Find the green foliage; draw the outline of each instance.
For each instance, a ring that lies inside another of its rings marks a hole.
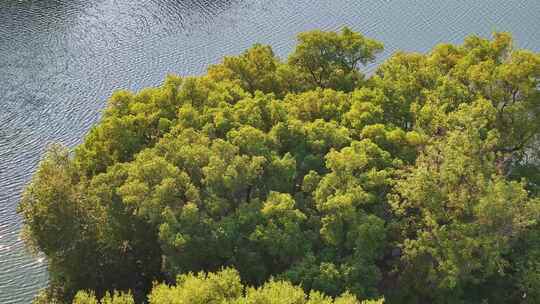
[[[52,145],[25,191],[19,209],[25,223],[24,234],[29,246],[48,255],[51,286],[35,300],[70,303],[79,289],[76,300],[82,303],[144,301],[149,294],[152,303],[357,303],[356,298],[378,298],[384,295],[388,303],[535,303],[540,301],[540,231],[538,221],[540,217],[540,92],[540,54],[513,49],[510,34],[496,33],[491,40],[471,35],[460,45],[441,44],[426,54],[396,52],[366,79],[357,68],[372,61],[383,48],[380,43],[345,28],[340,33],[315,31],[299,34],[297,47],[285,61],[277,57],[269,46],[257,45],[240,55],[228,57],[201,76],[184,78],[169,75],[163,85],[136,93],[121,91],[113,94],[99,124],[91,130],[83,143],[72,151]],[[175,286],[157,283],[152,291],[152,282],[171,282],[178,278]],[[115,290],[132,291],[133,295],[107,293]]]
[[[149,297],[149,304],[184,304],[182,303],[199,304],[213,303],[232,304],[334,304],[382,304],[383,300],[359,302],[356,297],[346,293],[334,299],[318,292],[313,291],[307,295],[302,288],[295,286],[288,282],[271,280],[260,287],[256,288],[243,286],[237,271],[230,269],[225,269],[216,273],[208,273],[188,274],[179,276],[175,286],[169,286],[164,284],[160,284],[154,287]]]
[[[98,301],[95,296],[93,292],[80,291],[76,294],[72,303],[75,304],[135,304],[134,300],[131,294],[129,293],[114,292],[113,294],[107,292],[103,298]]]
[[[340,33],[332,32],[313,31],[302,33],[298,35],[298,44],[296,48],[289,58],[289,63],[303,73],[310,83],[315,87],[330,88],[341,90],[350,91],[354,89],[363,78],[362,74],[356,70],[359,64],[364,64],[374,61],[376,54],[382,51],[383,47],[382,43],[365,37],[358,33],[352,31],[345,26]]]

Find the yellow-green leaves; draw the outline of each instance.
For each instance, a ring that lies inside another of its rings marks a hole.
[[[232,269],[225,269],[217,273],[210,273],[186,274],[177,277],[176,286],[169,286],[162,284],[154,286],[148,298],[150,304],[187,304],[230,303],[234,300],[242,295],[243,289],[238,273]]]
[[[72,303],[75,304],[135,304],[135,301],[130,293],[115,292],[111,294],[107,292],[104,297],[99,300],[96,298],[93,292],[80,291],[76,295]]]
[[[340,33],[332,32],[313,31],[302,33],[298,35],[298,44],[289,58],[289,64],[297,68],[314,87],[331,88],[347,91],[351,91],[363,78],[362,74],[357,70],[358,65],[364,65],[374,60],[376,55],[382,51],[383,47],[382,43],[372,39],[367,38],[360,34],[352,31],[345,26]]]
[[[203,273],[182,275],[177,278],[177,282],[175,286],[168,286],[163,284],[155,285],[149,297],[149,304],[207,304],[211,303],[222,304],[377,304],[382,304],[384,300],[365,301],[361,302],[351,294],[346,293],[334,299],[318,292],[312,292],[307,295],[302,288],[295,286],[288,282],[282,281],[271,280],[258,288],[246,287],[241,284],[238,272],[232,269],[225,269],[215,273]],[[81,302],[85,304],[88,302]]]
[[[309,243],[305,242],[305,233],[303,230],[303,224],[307,218],[305,214],[295,206],[295,202],[290,194],[274,192],[270,192],[267,199],[262,206],[261,211],[264,221],[256,227],[255,231],[250,235],[250,239],[259,242],[265,246],[267,251],[278,259],[284,260],[286,262],[300,258],[310,248]]]

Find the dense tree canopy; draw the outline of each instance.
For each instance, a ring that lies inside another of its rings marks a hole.
[[[340,32],[313,31],[299,34],[297,46],[285,62],[278,58],[269,46],[259,45],[209,68],[207,75],[183,78],[170,75],[161,86],[136,93],[120,91],[112,95],[101,120],[74,151],[52,145],[26,190],[19,208],[24,220],[26,243],[48,255],[50,286],[35,300],[64,303],[119,303],[358,303],[358,299],[385,298],[387,303],[536,303],[540,301],[540,54],[513,48],[510,34],[494,33],[492,40],[470,35],[462,45],[440,44],[427,54],[396,52],[367,78],[358,70],[382,51],[382,44],[345,28]]]

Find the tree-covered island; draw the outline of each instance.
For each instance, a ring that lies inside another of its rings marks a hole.
[[[269,46],[255,45],[239,56],[225,57],[221,63],[211,66],[205,75],[194,77],[168,76],[161,86],[134,93],[120,90],[112,95],[100,121],[79,146],[71,150],[57,145],[51,146],[24,193],[19,209],[24,221],[24,237],[29,247],[47,255],[50,284],[33,302],[39,303],[122,304],[133,303],[168,304],[184,303],[251,304],[454,303],[540,303],[540,54],[513,48],[510,34],[496,32],[490,40],[470,35],[462,45],[440,44],[427,54],[398,52],[381,64],[369,78],[359,71],[384,49],[381,43],[345,28],[339,32],[313,31],[299,34],[297,46],[285,61],[277,57]]]

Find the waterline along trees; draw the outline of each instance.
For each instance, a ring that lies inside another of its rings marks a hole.
[[[540,153],[540,54],[513,48],[510,34],[496,32],[491,39],[469,36],[462,45],[441,44],[426,54],[398,52],[380,65],[370,78],[361,74],[361,66],[373,61],[383,44],[345,28],[340,32],[313,31],[299,34],[297,46],[286,61],[277,58],[269,46],[257,45],[238,56],[224,58],[223,62],[210,67],[206,75],[195,77],[168,76],[161,86],[134,93],[119,90],[111,98],[100,122],[89,132],[83,144],[72,150],[52,145],[24,193],[19,209],[25,223],[24,234],[28,245],[47,254],[51,283],[35,302],[86,303],[132,303],[357,303],[361,300],[386,298],[386,303],[538,303],[540,299]]]

